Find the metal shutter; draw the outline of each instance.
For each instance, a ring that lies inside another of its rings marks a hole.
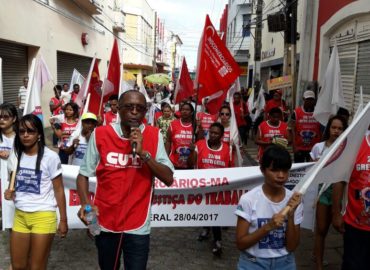
[[[342,82],[343,91],[346,107],[350,112],[353,110],[354,96],[356,73],[357,48],[357,43],[353,43],[351,44],[347,44],[338,46],[338,50],[340,66]]]
[[[356,111],[358,106],[360,88],[362,85],[363,89],[363,94],[364,102],[365,106],[370,100],[370,40],[369,40],[362,42],[358,43],[358,54],[356,80],[355,98],[354,107],[354,111]]]
[[[23,78],[28,76],[28,64],[27,47],[18,44],[0,41],[0,56],[3,61],[3,68],[2,66],[3,74],[3,90],[4,102],[8,102],[13,103],[15,106],[18,95],[19,89],[23,84]]]
[[[71,79],[73,71],[73,69],[77,69],[86,79],[91,64],[92,58],[61,52],[57,51],[57,78],[58,84],[62,84],[66,83],[70,84]]]

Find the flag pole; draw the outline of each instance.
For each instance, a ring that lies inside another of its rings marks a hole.
[[[101,91],[102,89],[101,93],[101,97],[99,106],[98,115],[102,114],[101,113],[102,106],[105,90],[105,86],[107,78],[107,73],[106,76],[104,80],[101,89],[102,87]],[[109,66],[108,69],[109,71]],[[108,71],[107,72],[108,74]]]
[[[197,83],[197,92],[196,94],[195,105],[193,119],[193,135],[192,142],[194,143],[196,139],[196,129],[197,125],[196,121],[197,107],[198,102],[199,88],[199,83]]]

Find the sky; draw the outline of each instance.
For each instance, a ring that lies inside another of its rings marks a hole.
[[[197,53],[198,46],[202,31],[204,26],[206,14],[208,13],[214,26],[218,31],[219,27],[219,22],[223,11],[228,1],[226,0],[147,0],[150,6],[157,12],[157,16],[163,21],[164,20],[166,28],[179,36],[183,43],[181,47],[181,53],[185,56],[189,70],[193,70],[196,65]]]

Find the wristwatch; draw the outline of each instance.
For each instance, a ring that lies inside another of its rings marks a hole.
[[[151,154],[148,152],[147,151],[143,157],[141,157],[141,158],[144,163],[148,162],[151,158]]]

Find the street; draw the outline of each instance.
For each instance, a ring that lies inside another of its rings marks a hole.
[[[237,262],[239,253],[236,248],[234,240],[235,236],[235,228],[230,228],[222,231],[223,235],[223,252],[221,258],[216,257],[211,253],[212,245],[211,239],[202,242],[196,241],[200,228],[152,228],[150,252],[148,266],[148,270],[162,270],[173,269],[184,270],[197,269],[201,270],[228,269],[236,269]],[[94,243],[86,234],[86,230],[71,230],[66,239],[55,238],[49,260],[48,269],[68,270],[91,269],[99,269],[97,261],[97,255]],[[295,253],[298,270],[313,269],[311,259],[313,239],[312,233],[309,230],[301,229],[301,242],[298,249]],[[342,249],[341,236],[337,233],[331,230],[327,238],[327,244],[325,260],[329,262],[328,270],[335,270],[340,268]],[[0,232],[0,270],[5,270],[9,266],[10,260],[8,248],[9,231]]]

